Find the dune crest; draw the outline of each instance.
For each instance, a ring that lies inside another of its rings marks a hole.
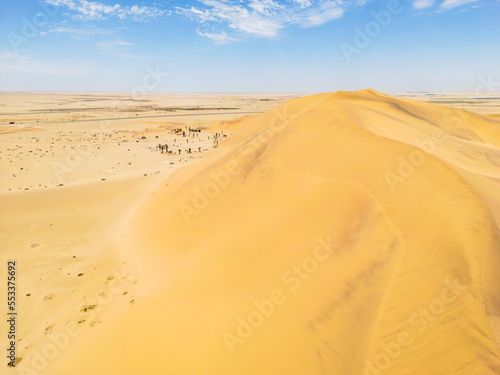
[[[500,120],[460,110],[395,98],[369,90],[316,95],[293,100],[266,113],[218,126],[235,132],[218,156],[175,172],[169,182],[148,199],[120,229],[127,236],[117,242],[125,258],[132,259],[142,290],[132,308],[113,311],[112,317],[68,349],[50,368],[50,374],[221,374],[313,375],[318,374],[372,375],[385,374],[500,374],[499,326],[500,286],[498,273],[500,244],[496,219],[500,217],[498,192],[500,149]]]

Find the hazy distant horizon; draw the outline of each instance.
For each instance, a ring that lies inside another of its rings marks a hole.
[[[145,93],[145,95],[159,95],[163,94],[182,95],[186,94],[215,95],[299,95],[303,96],[308,95],[315,95],[327,93],[333,93],[341,91],[361,91],[373,88],[365,88],[367,89],[353,90],[340,90],[324,92],[290,92],[257,91],[235,91],[231,92],[227,91],[212,92],[194,91],[159,91],[155,92],[153,91]],[[47,90],[0,90],[0,93],[9,94],[7,93],[17,94],[28,93],[41,94],[45,93],[52,94],[109,94],[130,95],[130,91],[79,91]],[[455,91],[395,91],[393,92],[374,89],[375,90],[388,95],[421,94],[466,95],[477,95],[474,91],[467,92]],[[478,96],[482,98],[492,96],[500,95],[500,91],[495,92],[489,92]]]

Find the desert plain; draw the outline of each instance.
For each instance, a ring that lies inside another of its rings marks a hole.
[[[15,368],[8,367],[9,358],[2,357],[1,374],[93,375],[132,374],[157,375],[320,375],[440,374],[491,375],[500,373],[500,100],[500,95],[400,93],[391,96],[371,90],[317,94],[150,94],[138,96],[105,93],[0,93],[0,251],[4,276],[8,259],[17,262],[17,327]],[[1,314],[5,314],[6,288],[0,289]],[[4,354],[10,343],[2,332],[0,342]]]

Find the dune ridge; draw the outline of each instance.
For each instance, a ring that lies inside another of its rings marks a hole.
[[[285,374],[289,375],[338,374],[346,375],[411,374],[500,374],[500,279],[495,271],[500,264],[499,201],[500,120],[466,111],[384,95],[373,90],[308,96],[290,101],[265,113],[218,125],[236,133],[221,145],[219,153],[201,162],[179,169],[132,213],[116,232],[116,246],[139,282],[134,305],[111,310],[100,326],[74,342],[46,371],[52,375],[107,374]]]

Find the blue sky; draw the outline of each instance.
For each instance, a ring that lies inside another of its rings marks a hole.
[[[500,91],[500,0],[413,0],[409,1],[345,0],[214,0],[168,1],[104,0],[97,1],[75,0],[0,0],[0,91],[115,91],[128,92],[140,90],[158,92],[319,92],[362,89],[370,87],[384,92],[441,91],[479,92]]]

